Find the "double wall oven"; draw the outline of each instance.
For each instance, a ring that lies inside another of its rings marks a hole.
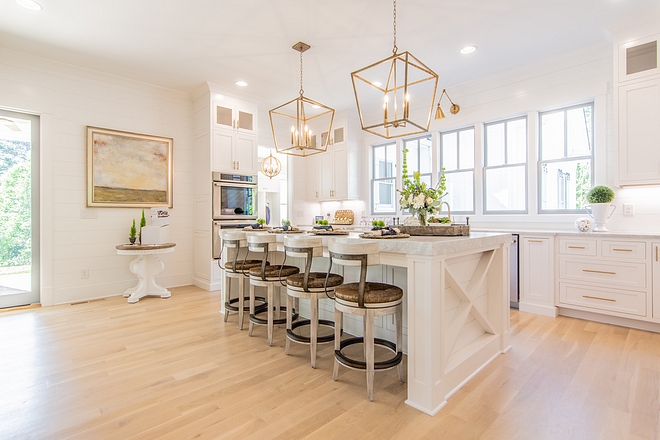
[[[216,259],[220,257],[220,230],[225,229],[241,229],[256,222],[257,216],[257,175],[244,175],[213,172],[212,201],[213,225],[213,257]]]

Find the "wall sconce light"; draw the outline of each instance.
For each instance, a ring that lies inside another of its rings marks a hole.
[[[449,96],[444,88],[439,99],[437,106],[435,118],[437,120],[443,119],[446,117],[441,107],[441,101],[443,96],[445,96],[451,101],[450,113],[456,115],[460,110],[460,106],[454,103]]]

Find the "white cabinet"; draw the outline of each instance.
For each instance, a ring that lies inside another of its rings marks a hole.
[[[323,153],[318,154],[299,159],[305,162],[304,166],[307,176],[306,189],[307,201],[317,202],[320,201],[320,174],[319,172],[320,168],[319,164],[322,157],[325,157]]]
[[[236,172],[256,174],[258,170],[258,152],[256,136],[239,133],[226,130],[217,129],[213,130],[212,153],[212,171]]]
[[[319,155],[320,157],[320,201],[341,200],[349,199],[348,182],[349,178],[347,147],[334,147],[328,147],[328,151]]]
[[[521,311],[531,312],[553,317],[557,316],[557,310],[555,306],[553,258],[553,241],[550,236],[520,236],[520,296],[519,307]]]
[[[619,185],[660,184],[660,123],[660,75],[658,77],[620,86],[618,92],[618,107]]]
[[[646,241],[592,237],[579,238],[567,237],[558,237],[558,306],[573,309],[627,318],[649,318],[649,284],[648,245]]]
[[[213,108],[213,126],[216,128],[257,135],[256,126],[256,117],[257,111],[256,106],[226,97],[223,101],[214,101]]]
[[[660,242],[654,242],[651,244],[652,260],[652,317],[657,320],[660,320]]]
[[[346,127],[344,122],[343,125],[337,125],[343,123],[335,123],[332,128],[330,134],[330,138],[328,144],[330,146],[340,146],[345,145],[346,141]],[[326,131],[320,134],[319,139],[320,145],[324,145],[325,142],[328,137],[329,133]]]

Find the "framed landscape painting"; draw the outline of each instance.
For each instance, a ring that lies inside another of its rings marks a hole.
[[[87,207],[148,207],[158,205],[167,205],[172,208],[172,154],[173,140],[168,138],[95,127],[87,126],[86,138],[87,152]]]

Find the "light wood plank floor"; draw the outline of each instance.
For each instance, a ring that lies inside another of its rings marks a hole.
[[[277,329],[273,348],[267,346],[264,327],[257,327],[253,338],[237,328],[235,314],[223,323],[218,295],[193,287],[173,288],[171,299],[147,298],[133,305],[118,297],[81,304],[0,312],[0,439],[106,439],[325,438],[516,439],[658,439],[660,434],[660,335],[652,333],[562,317],[555,319],[511,311],[513,350],[501,356],[452,397],[447,406],[434,418],[405,405],[406,385],[398,382],[395,371],[376,373],[374,403],[367,400],[364,374],[342,369],[337,383],[331,380],[333,356],[330,344],[321,345],[316,370],[309,366],[308,347],[292,343],[291,356],[284,356],[284,330]]]

